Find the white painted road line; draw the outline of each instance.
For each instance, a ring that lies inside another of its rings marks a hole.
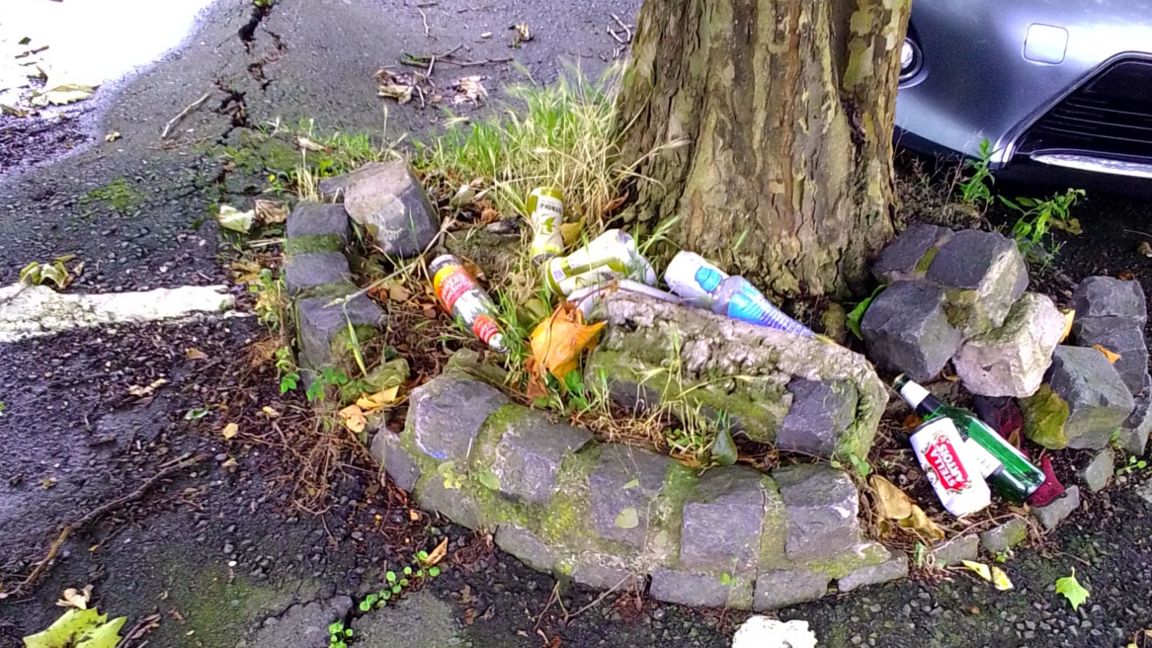
[[[31,337],[47,335],[77,328],[115,324],[186,319],[211,316],[228,317],[245,315],[233,311],[235,299],[224,286],[186,286],[148,291],[98,294],[75,294],[59,293],[46,286],[17,284],[0,288],[0,342],[12,342]]]

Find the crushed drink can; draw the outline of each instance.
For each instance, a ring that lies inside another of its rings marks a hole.
[[[446,253],[434,259],[429,267],[432,274],[434,291],[441,302],[442,306],[466,328],[470,330],[482,341],[498,353],[506,353],[503,336],[496,321],[496,306],[488,294],[483,290],[457,257]]]
[[[583,288],[597,286],[619,279],[629,279],[652,286],[656,283],[657,277],[651,265],[639,253],[632,237],[619,229],[606,231],[587,245],[566,256],[549,259],[541,268],[545,283],[554,294],[570,295],[573,291]]]
[[[551,188],[542,187],[532,190],[525,205],[534,234],[530,249],[532,264],[538,265],[563,253],[563,239],[561,231],[563,220],[563,203],[561,191]]]
[[[924,423],[910,435],[910,442],[925,475],[946,510],[955,516],[962,517],[983,509],[991,503],[990,489],[980,474],[980,468],[970,455],[967,447],[950,418],[936,418]]]
[[[715,302],[714,294],[720,283],[729,276],[717,267],[695,253],[687,251],[681,251],[672,258],[664,274],[664,280],[671,290],[689,305],[710,309]]]

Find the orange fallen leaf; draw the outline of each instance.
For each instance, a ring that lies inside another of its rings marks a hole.
[[[1108,349],[1102,345],[1097,344],[1092,347],[1101,352],[1108,360],[1111,364],[1115,364],[1122,356]]]
[[[582,352],[594,347],[604,323],[600,322],[592,325],[584,325],[583,314],[567,301],[558,306],[551,316],[540,323],[531,335],[531,347],[537,370],[541,375],[546,370],[562,382],[569,373],[576,369]]]
[[[365,415],[358,405],[352,404],[339,411],[339,415],[344,426],[351,431],[358,434],[366,429],[367,421]]]

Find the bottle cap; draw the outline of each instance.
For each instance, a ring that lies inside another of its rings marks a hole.
[[[900,383],[903,377],[902,375],[894,381],[899,385],[899,392],[901,396],[908,404],[914,408],[918,406],[930,393],[926,388],[911,380],[904,380],[902,386]]]

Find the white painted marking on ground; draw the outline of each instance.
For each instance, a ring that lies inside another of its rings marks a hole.
[[[97,294],[81,294],[59,293],[46,286],[16,284],[0,288],[0,342],[13,342],[26,338],[46,335],[78,328],[115,324],[186,319],[209,316],[227,317],[241,315],[232,311],[235,305],[235,297],[228,293],[226,286],[187,286],[171,289],[158,289],[149,291]]]

